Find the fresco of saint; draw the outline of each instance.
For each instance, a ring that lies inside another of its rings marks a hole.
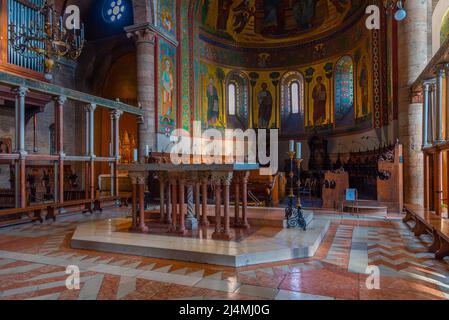
[[[368,86],[368,82],[367,67],[365,62],[364,60],[360,74],[359,81],[360,90],[361,94],[362,104],[361,112],[361,116],[368,114],[368,105],[369,99]]]
[[[173,103],[174,87],[174,83],[172,71],[172,63],[169,57],[163,57],[163,69],[161,83],[162,81],[162,116],[165,118],[171,118],[173,115]]]
[[[207,110],[208,120],[208,125],[209,127],[214,125],[217,123],[219,114],[219,100],[218,91],[214,84],[214,79],[211,77],[209,80],[209,84],[208,84],[206,92],[208,111]]]
[[[315,125],[320,125],[324,123],[326,115],[325,116],[326,111],[327,93],[325,85],[322,83],[323,79],[320,75],[316,80],[317,83],[314,88],[312,93],[312,97],[314,102],[313,121]]]
[[[316,0],[295,0],[292,9],[299,29],[303,30],[308,29],[312,27],[312,22],[315,16],[315,12]]]
[[[272,115],[272,110],[273,100],[271,92],[268,90],[268,86],[265,82],[262,85],[262,90],[258,93],[259,115],[259,128],[268,128],[270,124],[270,122]]]

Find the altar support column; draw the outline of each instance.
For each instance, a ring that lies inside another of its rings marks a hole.
[[[180,216],[179,223],[177,231],[182,234],[186,233],[185,218],[185,213],[186,215],[185,206],[185,177],[181,176],[179,180],[179,214]]]
[[[209,223],[207,216],[207,200],[208,194],[207,196],[208,182],[208,177],[209,176],[205,175],[201,177],[201,181],[202,199],[202,210],[201,225],[206,227],[210,224]]]
[[[424,81],[423,86],[424,94],[423,113],[423,117],[422,138],[422,147],[424,148],[428,146],[429,146],[428,128],[429,124],[429,105],[430,99],[429,95],[430,89],[430,83]]]
[[[95,160],[96,156],[94,150],[94,134],[95,130],[94,123],[94,119],[95,111],[97,107],[96,104],[90,104],[86,106],[86,111],[87,111],[86,115],[88,118],[88,122],[89,126],[88,135],[89,147],[88,156],[90,157],[89,166],[89,192],[88,196],[91,201],[88,208],[87,207],[88,211],[92,212],[92,206],[95,199]]]
[[[407,1],[406,6],[408,18],[398,24],[398,55],[400,58],[398,64],[398,69],[400,72],[398,78],[398,96],[399,100],[398,115],[399,141],[404,145],[404,202],[407,203],[423,204],[423,154],[420,152],[422,135],[421,131],[422,117],[422,101],[417,97],[411,97],[410,92],[410,87],[420,74],[428,61],[428,6],[428,1]]]
[[[130,175],[131,182],[132,188],[132,225],[131,229],[135,231],[138,227],[137,218],[137,177]]]
[[[201,191],[200,182],[198,181],[199,177],[198,176],[195,182],[195,215],[197,220],[199,221],[201,216],[201,208],[200,195]]]
[[[237,227],[239,226],[241,222],[240,221],[240,179],[238,175],[236,174],[234,177],[235,197],[235,209],[234,226]]]
[[[242,197],[242,220],[241,227],[249,229],[251,227],[250,226],[247,219],[247,205],[248,207],[247,196],[248,188],[247,186],[249,178],[249,172],[245,172],[242,177],[242,190],[243,188]]]
[[[232,173],[227,173],[224,179],[223,180],[224,192],[223,197],[224,195],[224,232],[222,236],[224,240],[231,240],[230,227],[230,214],[229,210],[230,204],[230,189],[232,178]]]
[[[27,207],[26,190],[26,166],[25,164],[27,153],[25,149],[25,99],[28,89],[24,87],[20,87],[13,90],[16,96],[15,102],[16,102],[15,108],[16,112],[16,135],[15,139],[16,151],[19,155],[19,160],[16,168],[15,175],[19,178],[16,178],[16,206],[23,208]]]
[[[146,179],[144,174],[138,176],[137,180],[139,197],[139,228],[141,232],[148,232],[149,230],[150,229],[146,226],[145,219],[145,205],[144,201],[145,193],[145,183]]]
[[[136,42],[136,47],[137,51],[136,55],[138,68],[137,69],[137,89],[138,101],[144,112],[144,122],[139,125],[139,158],[142,163],[145,157],[145,146],[148,145],[153,150],[157,150],[156,118],[157,110],[156,111],[155,90],[155,45],[156,37],[149,24],[144,23],[124,28],[129,38],[134,38]]]
[[[221,183],[222,183],[221,179],[218,175],[212,174],[212,181],[214,185],[215,189],[215,231],[212,235],[213,240],[214,239],[221,239],[222,230],[221,229]]]
[[[64,96],[54,97],[55,105],[55,111],[54,111],[56,135],[56,151],[59,155],[58,186],[58,190],[55,190],[55,194],[57,194],[57,200],[60,204],[64,204],[64,156],[65,158],[64,149],[64,126],[63,107],[67,99]]]
[[[170,177],[171,193],[171,212],[172,216],[171,220],[171,225],[169,229],[170,232],[176,232],[177,226],[177,181],[175,177]]]
[[[165,202],[165,186],[166,178],[164,173],[163,172],[159,172],[158,174],[160,187],[160,222],[163,223],[166,221]]]
[[[436,137],[434,143],[438,144],[443,142],[443,85],[444,69],[440,65],[436,71],[437,76],[436,79],[436,119],[435,123],[436,127]]]

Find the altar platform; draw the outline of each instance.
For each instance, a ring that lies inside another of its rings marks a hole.
[[[248,208],[248,218],[251,223],[251,228],[247,230],[233,230],[231,241],[212,240],[213,226],[200,228],[198,232],[181,235],[174,235],[166,232],[156,219],[148,223],[151,233],[137,233],[128,231],[133,221],[129,218],[119,218],[88,222],[78,226],[71,240],[71,246],[74,248],[136,255],[148,257],[178,260],[227,266],[238,267],[310,257],[314,256],[329,228],[331,222],[325,218],[314,218],[313,212],[306,212],[306,219],[309,224],[306,232],[299,229],[283,229],[284,209],[264,208]],[[212,211],[211,209],[211,222],[213,222]]]

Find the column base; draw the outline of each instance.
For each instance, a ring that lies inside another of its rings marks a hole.
[[[148,233],[149,231],[149,227],[145,225],[143,225],[139,226],[139,228],[140,232],[144,233]]]
[[[219,240],[228,241],[232,240],[232,236],[223,232],[214,232],[212,235],[212,239],[215,240]]]
[[[190,218],[187,218],[186,221],[186,226],[187,230],[197,230],[199,226],[198,220],[194,217]]]
[[[233,226],[234,228],[245,229],[250,229],[251,227],[249,223],[237,222],[239,223],[235,223]]]

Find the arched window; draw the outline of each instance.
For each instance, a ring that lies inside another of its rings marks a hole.
[[[354,122],[354,68],[352,58],[348,56],[344,56],[336,63],[335,72],[335,122],[337,126],[345,126],[352,125]]]
[[[103,12],[104,18],[106,22],[111,22],[111,23],[120,21],[123,17],[125,13],[126,9],[125,1],[123,0],[106,0],[104,3],[103,8]]]
[[[288,135],[299,134],[304,131],[304,117],[305,113],[304,90],[304,79],[301,73],[293,71],[285,74],[281,83],[281,134]]]
[[[227,128],[238,129],[248,129],[249,116],[248,107],[249,103],[248,101],[249,97],[248,90],[248,81],[246,77],[239,72],[235,71],[228,74],[226,78],[226,88],[227,92],[226,96],[227,114]]]
[[[234,83],[230,83],[228,86],[228,107],[229,115],[234,116],[236,115],[236,86]]]
[[[299,91],[299,83],[297,82],[292,82],[291,87],[291,95],[290,99],[291,107],[291,113],[296,114],[300,113],[299,112],[299,98],[300,100]]]

